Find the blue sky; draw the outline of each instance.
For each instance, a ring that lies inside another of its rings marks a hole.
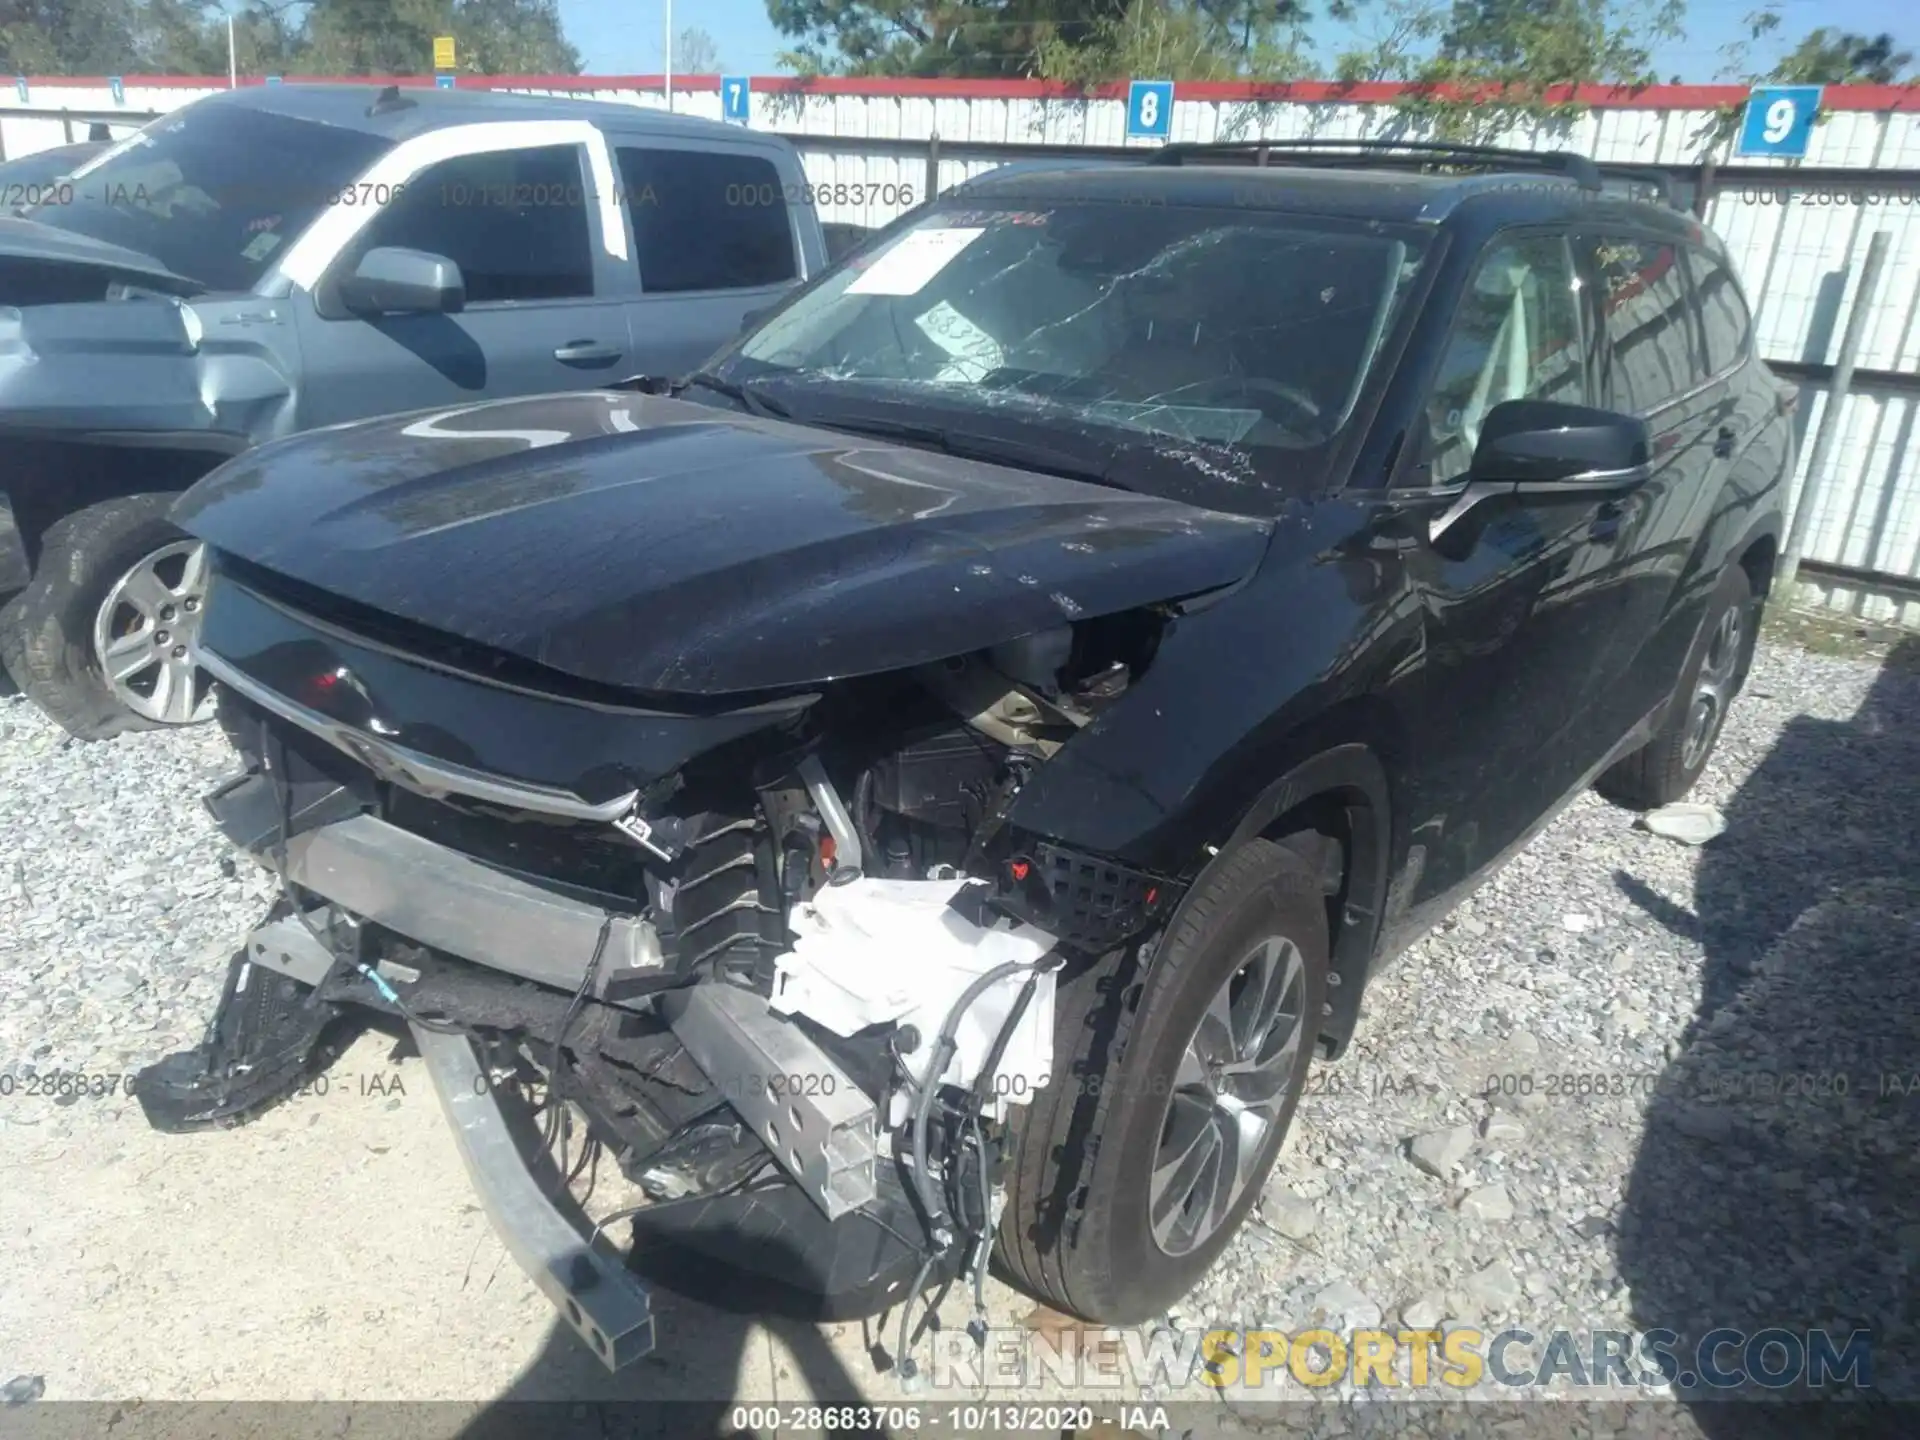
[[[662,67],[665,0],[560,0],[559,8],[568,36],[581,52],[589,73],[655,73]],[[697,26],[714,36],[725,68],[732,73],[767,74],[777,71],[776,55],[786,44],[768,21],[764,0],[671,0],[675,31]],[[1659,76],[1698,83],[1724,78],[1721,47],[1744,36],[1743,20],[1762,0],[1690,0],[1687,36],[1655,54]],[[1808,31],[1820,25],[1868,33],[1888,27],[1910,47],[1920,51],[1920,23],[1898,20],[1888,0],[1777,0],[1783,16],[1780,38],[1755,48],[1756,66],[1761,69]],[[1321,54],[1329,56],[1367,34],[1378,21],[1368,19],[1366,0],[1361,0],[1361,16],[1353,26],[1320,25],[1312,36]]]

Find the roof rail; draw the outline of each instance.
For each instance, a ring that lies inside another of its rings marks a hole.
[[[1565,151],[1529,151],[1459,143],[1361,139],[1320,139],[1316,138],[1209,142],[1174,142],[1153,153],[1148,164],[1182,164],[1214,155],[1253,154],[1258,164],[1266,164],[1269,156],[1278,156],[1286,163],[1328,163],[1343,158],[1391,159],[1398,153],[1405,164],[1473,166],[1484,169],[1538,169],[1568,175],[1584,188],[1597,189],[1601,187],[1601,171],[1590,158]]]
[[[1348,138],[1307,138],[1204,142],[1174,142],[1152,153],[1145,163],[1178,165],[1215,156],[1250,155],[1258,167],[1274,162],[1292,165],[1338,165],[1356,162],[1420,169],[1449,166],[1491,171],[1534,170],[1564,175],[1585,190],[1603,191],[1609,179],[1648,186],[1668,206],[1683,209],[1671,176],[1660,168],[1610,164],[1568,151],[1531,151],[1455,142],[1433,142]]]

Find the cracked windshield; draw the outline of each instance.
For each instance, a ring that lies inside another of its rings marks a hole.
[[[890,398],[943,401],[977,410],[1106,428],[1121,442],[1131,433],[1245,454],[1322,447],[1343,425],[1419,262],[1421,239],[1382,228],[1226,209],[1078,203],[1033,208],[943,209],[904,230],[772,320],[739,351],[732,373],[751,382],[864,382]]]

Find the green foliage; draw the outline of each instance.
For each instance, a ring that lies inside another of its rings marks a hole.
[[[1786,83],[1815,84],[1866,84],[1887,85],[1912,82],[1915,77],[1909,69],[1914,59],[1912,52],[1898,48],[1890,33],[1867,36],[1820,27],[1808,34],[1776,67],[1769,78]]]
[[[777,29],[795,43],[781,61],[801,74],[834,74],[1013,78],[1034,76],[1095,84],[1132,75],[1190,79],[1297,74],[1303,62],[1302,30],[1310,15],[1301,0],[767,0],[768,15]],[[1333,0],[1328,14],[1344,15],[1349,0]]]
[[[432,39],[438,35],[454,35],[461,70],[470,73],[579,73],[580,56],[563,35],[555,0],[252,0],[234,12],[234,52],[242,74],[422,74],[432,70]],[[226,74],[228,62],[226,8],[212,0],[0,0],[0,55],[15,74]]]
[[[1552,91],[1588,83],[1634,87],[1656,83],[1651,57],[1661,43],[1681,36],[1685,0],[1455,0],[1449,8],[1426,0],[1389,0],[1383,8],[1385,24],[1370,44],[1351,49],[1337,58],[1336,75],[1345,81],[1399,81],[1415,88],[1398,106],[1404,116],[1443,138],[1482,140],[1519,123],[1572,119],[1585,107]]]

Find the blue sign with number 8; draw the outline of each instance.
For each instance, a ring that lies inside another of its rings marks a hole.
[[[1746,108],[1736,150],[1739,155],[1803,159],[1807,153],[1811,132],[1819,109],[1823,86],[1768,86],[1753,88]]]
[[[1173,100],[1173,81],[1131,81],[1129,89],[1126,133],[1129,138],[1166,138],[1170,137]]]

